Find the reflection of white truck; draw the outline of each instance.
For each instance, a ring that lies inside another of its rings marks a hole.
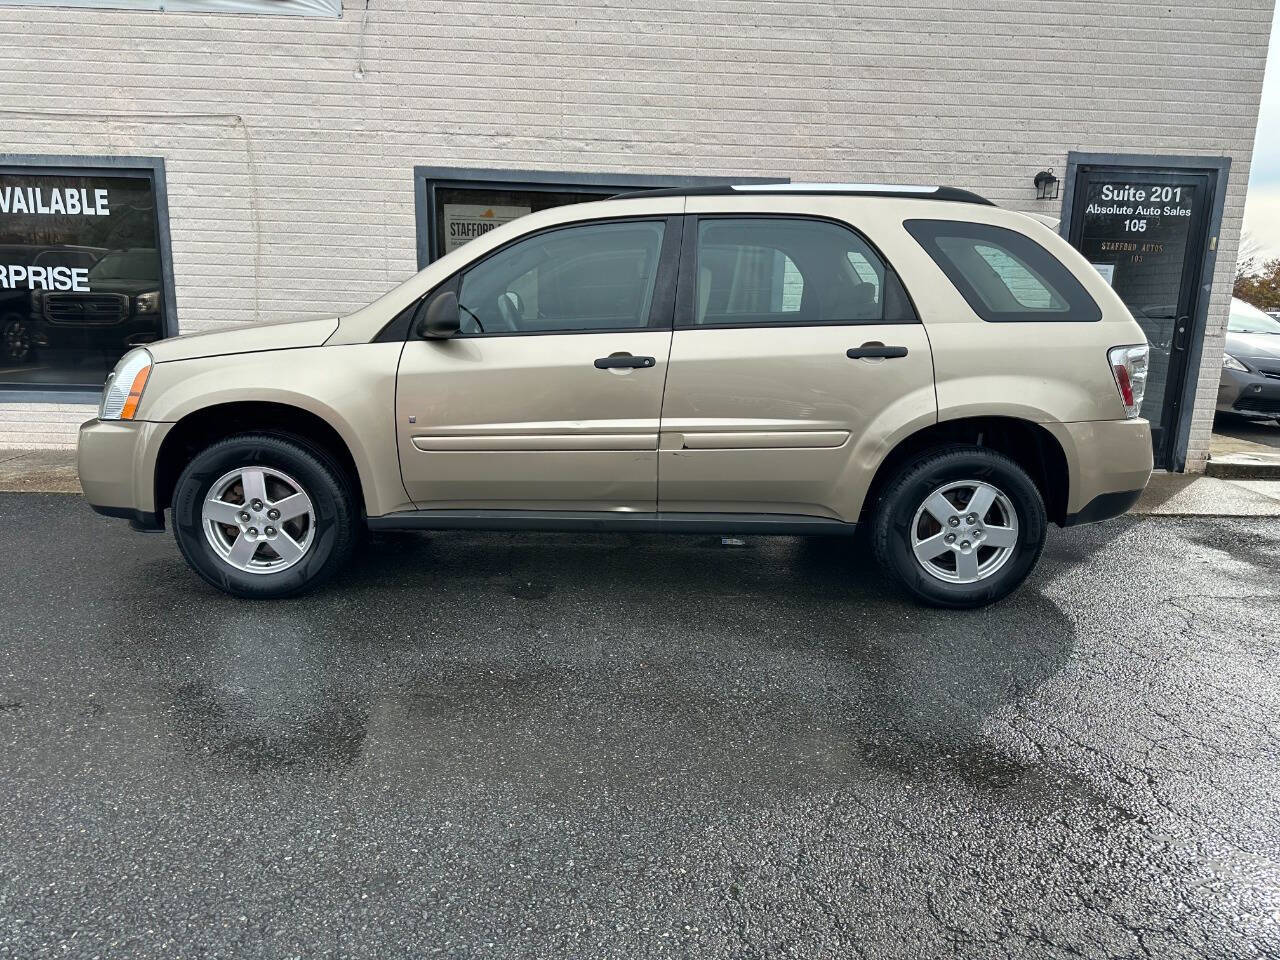
[[[30,322],[33,292],[49,287],[48,278],[56,272],[60,277],[74,271],[88,271],[106,252],[106,248],[71,245],[0,245],[0,267],[4,270],[5,282],[0,285],[0,360],[11,362],[24,362],[32,357],[32,346]]]

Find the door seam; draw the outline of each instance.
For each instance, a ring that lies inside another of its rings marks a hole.
[[[661,487],[661,462],[664,414],[665,410],[666,392],[668,386],[673,352],[675,327],[674,322],[680,300],[680,285],[684,256],[684,244],[686,236],[687,215],[682,211],[679,217],[680,229],[679,246],[676,259],[676,275],[670,307],[668,351],[664,368],[664,380],[660,399],[657,440],[655,454],[655,485],[654,508],[655,513],[659,510]],[[683,203],[687,209],[687,197]]]

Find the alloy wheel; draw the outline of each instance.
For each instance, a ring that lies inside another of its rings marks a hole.
[[[995,486],[979,480],[964,480],[946,484],[933,491],[918,509],[911,524],[911,547],[918,563],[931,576],[948,583],[971,584],[990,577],[1003,567],[1014,554],[1018,541],[1018,518],[1009,498]]]
[[[20,362],[25,361],[30,353],[31,346],[29,331],[26,324],[21,319],[11,318],[4,323],[3,328],[0,332],[0,342],[3,346],[4,356],[11,361]]]
[[[236,469],[225,474],[212,485],[202,505],[201,516],[206,538],[219,557],[234,568],[251,574],[272,574],[291,568],[306,555],[314,543],[316,526],[314,505],[300,483],[283,473],[268,467],[253,466]]]

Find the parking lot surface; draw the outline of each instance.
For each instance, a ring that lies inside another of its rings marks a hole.
[[[185,568],[169,535],[137,535],[71,496],[0,494],[0,957],[851,957],[1249,957],[1280,953],[1280,534],[1274,520],[1137,518],[1051,534],[1043,562],[1022,591],[990,610],[954,614],[906,602],[848,542],[753,539],[735,548],[707,538],[455,533],[381,538],[363,551],[343,581],[285,603],[237,601],[213,591]]]

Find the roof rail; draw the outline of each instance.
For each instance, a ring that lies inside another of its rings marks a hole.
[[[973,192],[949,186],[827,183],[798,183],[781,182],[679,187],[629,192],[616,195],[615,199],[643,197],[720,196],[739,194],[762,194],[771,195],[794,194],[814,194],[912,198],[994,205],[991,201]]]

